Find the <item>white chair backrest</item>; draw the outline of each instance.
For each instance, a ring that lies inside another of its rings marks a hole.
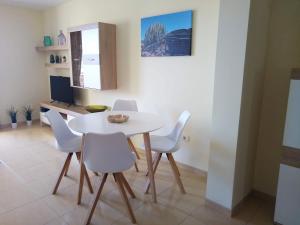
[[[135,100],[125,100],[120,99],[116,100],[112,109],[114,111],[136,111],[137,113],[138,109],[137,104]]]
[[[76,137],[76,135],[71,132],[73,131],[71,131],[62,117],[57,111],[53,110],[50,110],[45,113],[45,114],[50,123],[52,129],[55,137],[57,141],[58,145],[59,145],[63,146],[64,144],[65,143],[72,138]]]
[[[183,133],[183,131],[188,121],[191,116],[191,114],[187,111],[183,111],[185,112],[182,112],[174,128],[170,134],[168,135],[169,137],[170,138],[176,142],[175,147],[175,148],[179,148],[180,146],[181,140]]]
[[[129,148],[126,136],[122,133],[118,133],[108,134],[99,134],[89,133],[85,136],[84,140],[83,155],[83,159],[86,166],[91,170],[96,172],[109,173],[119,172],[124,171],[132,167],[135,161],[135,157]]]

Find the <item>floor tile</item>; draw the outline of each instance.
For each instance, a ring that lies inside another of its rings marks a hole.
[[[20,127],[16,130],[6,129],[0,131],[0,158],[5,162],[0,164],[0,225],[72,225],[83,224],[101,181],[103,175],[97,176],[89,171],[91,182],[94,189],[94,194],[90,194],[85,182],[81,206],[76,204],[77,200],[79,169],[78,161],[73,157],[67,176],[63,178],[56,195],[51,194],[67,155],[56,149],[56,143],[50,128],[46,126],[42,127],[36,124],[31,127]],[[157,170],[155,177],[158,199],[157,205],[152,202],[152,194],[144,194],[146,179],[147,165],[143,151],[138,150],[142,159],[138,161],[139,173],[133,167],[124,173],[136,196],[136,200],[129,197],[138,225],[261,225],[271,225],[273,221],[274,204],[269,203],[255,198],[249,198],[236,216],[231,218],[205,204],[206,176],[201,173],[196,173],[192,169],[179,165],[180,174],[187,194],[181,194],[173,176],[168,160],[163,158]],[[119,224],[131,224],[125,205],[119,193],[113,177],[109,176],[92,218],[92,224],[104,225]]]
[[[26,205],[26,207],[22,207],[18,208],[0,216],[1,225],[22,225],[26,224],[35,225],[40,225],[45,224],[56,218],[57,215],[48,207],[46,205],[43,201],[44,200],[39,200],[37,201]]]

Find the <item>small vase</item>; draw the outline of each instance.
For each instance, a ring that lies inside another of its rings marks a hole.
[[[58,31],[60,32],[58,36],[57,35],[58,44],[59,46],[63,46],[66,45],[66,39],[65,35],[64,35],[62,30]]]
[[[52,46],[53,42],[52,44],[52,40],[50,36],[44,36],[44,46],[47,47]]]
[[[28,120],[26,121],[27,125],[27,126],[31,126],[32,124],[32,120]]]
[[[55,63],[55,57],[52,53],[50,56],[50,63],[53,64]]]
[[[11,125],[12,129],[16,129],[17,127],[17,123],[11,123]]]

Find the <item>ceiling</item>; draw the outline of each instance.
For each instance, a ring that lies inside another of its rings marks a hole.
[[[61,3],[67,1],[65,0],[0,0],[0,4],[5,4],[15,6],[19,6],[31,8],[41,10],[47,9],[47,8],[55,6],[60,4]]]

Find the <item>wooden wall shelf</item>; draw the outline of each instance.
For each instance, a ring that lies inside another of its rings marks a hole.
[[[44,65],[48,68],[61,69],[68,69],[70,68],[70,64],[68,63],[59,63],[55,64],[47,63]]]
[[[70,48],[66,45],[64,46],[51,46],[47,47],[41,46],[36,47],[36,50],[40,52],[44,52],[59,51],[68,51],[69,49]]]
[[[85,110],[85,107],[76,105],[69,105],[64,103],[60,103],[54,102],[44,101],[46,102],[41,102],[40,105],[41,110],[40,113],[40,124],[42,125],[46,124],[51,125],[46,117],[44,110],[43,112],[42,109],[51,109],[55,110],[60,113],[65,120],[68,121],[73,118],[81,115],[88,114],[89,112]]]

